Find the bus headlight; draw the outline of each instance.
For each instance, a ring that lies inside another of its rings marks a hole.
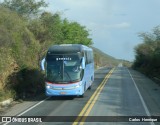
[[[81,86],[81,83],[80,83],[76,86],[74,87],[77,88]]]
[[[79,88],[80,86],[81,85],[77,85],[76,87],[75,85],[75,88]]]
[[[50,85],[46,85],[47,90],[48,89],[51,89],[51,86]]]

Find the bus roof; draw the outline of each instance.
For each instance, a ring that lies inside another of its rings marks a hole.
[[[93,51],[92,50],[92,49],[84,45],[78,44],[62,44],[60,45],[55,45],[51,46],[48,50],[49,53],[54,54],[59,54],[72,53],[81,52],[85,50]]]

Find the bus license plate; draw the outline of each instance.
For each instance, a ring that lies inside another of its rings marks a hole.
[[[65,92],[60,92],[61,95],[65,95],[67,93]]]

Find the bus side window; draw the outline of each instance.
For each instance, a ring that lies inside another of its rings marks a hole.
[[[88,62],[87,51],[85,51],[85,63],[87,66]]]
[[[92,57],[91,56],[91,51],[88,51],[87,53],[88,63],[89,65],[92,61],[91,60]]]
[[[85,51],[86,63],[87,64],[89,64],[93,62],[94,60],[93,61],[93,56],[92,51]]]
[[[89,63],[91,63],[91,51],[89,51],[88,54],[89,59]]]

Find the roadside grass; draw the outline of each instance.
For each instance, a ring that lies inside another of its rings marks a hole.
[[[0,102],[4,101],[5,100],[10,98],[14,98],[16,95],[17,94],[13,91],[9,90],[1,90],[0,93]]]
[[[11,73],[8,77],[6,81],[6,82],[5,86],[1,86],[0,93],[0,102],[1,102],[7,99],[12,98],[14,100],[25,99],[33,97],[38,95],[44,92],[44,86],[45,84],[44,79],[44,75],[40,70],[36,69],[33,69],[25,68],[21,70],[20,71]]]

